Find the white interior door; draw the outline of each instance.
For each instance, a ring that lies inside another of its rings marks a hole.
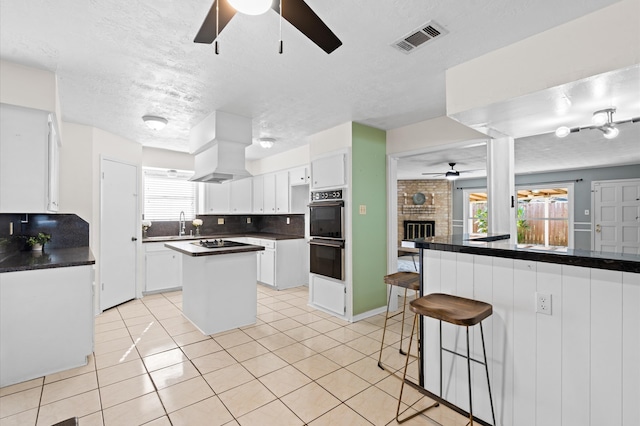
[[[104,310],[135,298],[136,290],[137,238],[138,197],[137,170],[136,166],[105,159],[101,159],[101,166],[102,176],[101,187],[100,270],[101,283],[100,288],[100,309]]]
[[[594,250],[599,251],[640,254],[640,178],[631,180],[593,182],[594,206]]]

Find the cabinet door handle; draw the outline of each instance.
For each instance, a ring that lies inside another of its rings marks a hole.
[[[131,237],[131,241],[137,241],[137,238],[135,237]]]

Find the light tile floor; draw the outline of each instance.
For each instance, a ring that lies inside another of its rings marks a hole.
[[[95,351],[85,366],[0,389],[0,425],[49,425],[77,415],[80,426],[103,425],[261,425],[394,425],[400,380],[377,366],[384,315],[378,315],[356,323],[349,323],[307,306],[308,288],[302,287],[281,291],[275,291],[258,285],[258,322],[254,325],[210,336],[201,334],[181,313],[181,292],[150,295],[104,312],[95,321]],[[404,358],[397,351],[401,325],[399,316],[389,321],[385,343],[391,344],[383,351],[383,363],[396,371],[404,366]],[[466,419],[445,407],[441,406],[428,412],[429,417],[444,425],[466,425]],[[406,386],[403,400],[417,409],[430,403],[429,399]],[[419,416],[403,424],[414,425],[438,424],[423,416]],[[418,363],[412,362],[409,373],[415,378]]]

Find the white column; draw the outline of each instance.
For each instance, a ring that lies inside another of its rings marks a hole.
[[[510,234],[512,243],[517,243],[517,229],[516,222],[517,200],[515,196],[514,157],[514,139],[510,137],[499,137],[501,138],[490,139],[487,144],[487,179],[488,201],[488,233]]]

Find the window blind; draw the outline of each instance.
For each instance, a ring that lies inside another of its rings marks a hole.
[[[178,171],[176,177],[169,177],[166,170],[148,169],[143,169],[144,191],[144,204],[143,209],[144,215],[144,219],[154,221],[175,221],[179,220],[180,212],[184,211],[186,220],[191,220],[195,218],[196,208],[196,189],[197,183],[188,181],[194,172],[186,171]]]

